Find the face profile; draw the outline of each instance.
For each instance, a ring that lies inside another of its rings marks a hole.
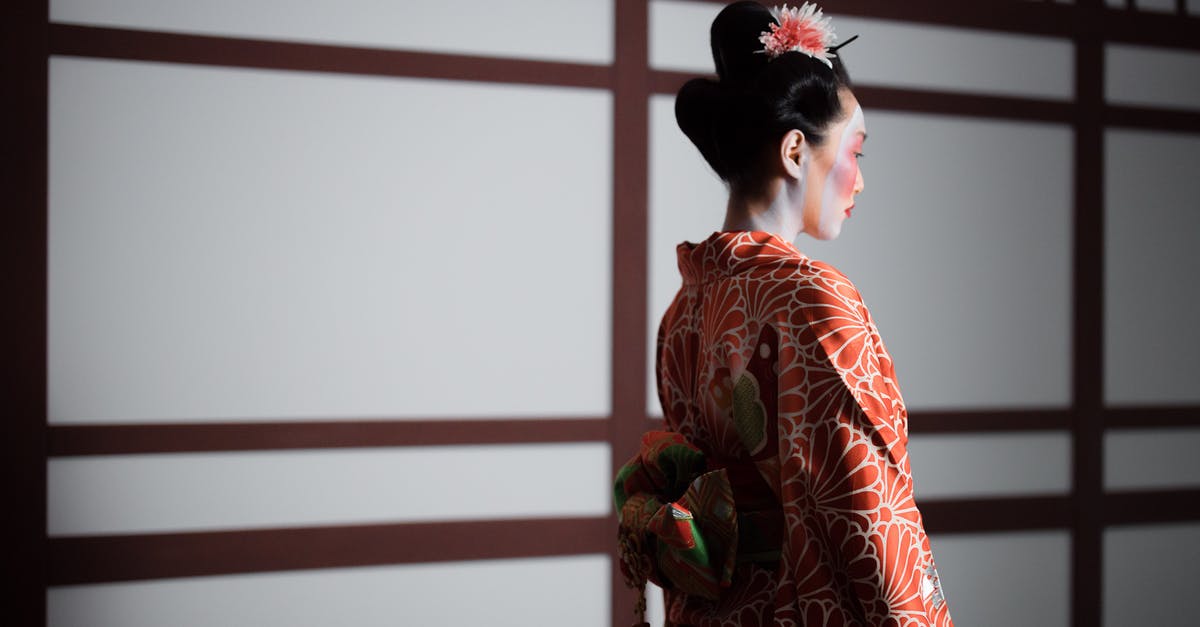
[[[838,237],[845,219],[850,216],[855,203],[855,197],[865,186],[859,162],[866,137],[865,119],[861,106],[847,90],[844,94],[844,107],[851,111],[828,129],[826,142],[813,149],[805,176],[801,231],[819,240],[831,240]]]
[[[865,188],[859,162],[867,134],[862,110],[852,92],[846,89],[840,94],[843,114],[821,129],[819,140],[814,140],[799,129],[793,129],[784,135],[779,145],[780,159],[776,182],[768,186],[769,208],[759,214],[765,216],[774,211],[780,224],[793,225],[785,234],[790,238],[803,233],[819,240],[832,240],[839,236],[844,220],[850,216],[855,203],[855,196]]]

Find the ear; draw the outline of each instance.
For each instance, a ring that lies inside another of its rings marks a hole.
[[[780,163],[788,176],[794,179],[802,179],[807,163],[807,148],[804,135],[799,129],[792,129],[785,134],[780,143],[779,148]]]

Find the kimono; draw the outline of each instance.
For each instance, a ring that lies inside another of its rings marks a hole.
[[[776,234],[758,231],[715,232],[700,244],[684,242],[676,248],[683,284],[663,318],[656,339],[656,379],[668,434],[647,434],[640,455],[618,475],[617,496],[624,531],[640,517],[635,540],[645,544],[653,533],[659,545],[648,578],[664,586],[668,624],[702,626],[953,626],[914,495],[907,451],[907,415],[891,359],[855,285],[833,266],[810,258]],[[676,487],[632,504],[628,497],[673,483]],[[659,466],[665,459],[675,476],[666,477]]]

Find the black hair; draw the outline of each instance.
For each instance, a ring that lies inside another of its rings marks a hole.
[[[754,1],[741,1],[726,6],[713,21],[710,32],[711,47],[718,80],[699,78],[688,81],[678,92],[675,102],[676,122],[717,174],[735,190],[757,189],[767,176],[766,160],[788,130],[799,129],[813,146],[824,143],[826,129],[843,116],[840,90],[851,86],[848,75],[838,56],[831,58],[832,68],[804,53],[792,51],[771,59],[765,54],[759,36],[777,22],[766,8]]]

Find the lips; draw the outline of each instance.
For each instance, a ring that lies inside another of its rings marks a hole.
[[[854,205],[849,206],[845,211],[846,216],[849,217],[854,207]]]

